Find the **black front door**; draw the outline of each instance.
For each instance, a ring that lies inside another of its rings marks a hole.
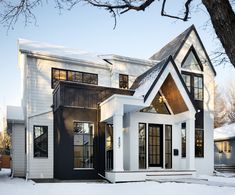
[[[149,124],[148,133],[148,157],[149,167],[163,167],[163,125],[155,124]]]

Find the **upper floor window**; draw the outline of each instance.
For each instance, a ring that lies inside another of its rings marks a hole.
[[[119,74],[119,88],[126,89],[130,88],[129,87],[129,83],[128,85],[129,81],[128,75],[123,74]]]
[[[52,68],[52,88],[54,88],[58,81],[70,81],[84,83],[98,85],[98,76],[97,74],[81,72],[77,71],[67,70]]]
[[[203,70],[202,65],[199,59],[199,58],[196,53],[195,49],[192,47],[191,47],[185,57],[182,62],[182,68],[185,69],[192,71],[201,71]]]
[[[48,127],[46,126],[34,126],[33,129],[34,147],[34,157],[48,157]]]
[[[194,100],[198,100],[202,101],[203,99],[203,75],[190,73],[188,72],[182,72],[182,77],[186,85]]]

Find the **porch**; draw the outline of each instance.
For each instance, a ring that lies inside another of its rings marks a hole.
[[[130,182],[145,181],[171,179],[182,179],[195,177],[196,171],[194,170],[172,170],[162,169],[160,170],[148,170],[128,171],[107,171],[105,172],[105,176],[109,181],[113,183],[124,182]]]
[[[137,181],[143,181],[151,179],[161,179],[166,177],[177,178],[193,177],[195,174],[195,142],[194,138],[195,134],[195,109],[193,103],[188,95],[185,87],[174,70],[170,70],[162,73],[162,79],[152,85],[151,90],[145,95],[139,96],[136,92],[133,96],[117,95],[113,95],[100,104],[101,115],[100,122],[104,122],[112,125],[112,132],[109,136],[112,141],[112,153],[111,157],[112,161],[112,167],[106,167],[105,177],[112,182]],[[182,155],[182,125],[185,129],[185,155]],[[107,157],[106,164],[107,166]]]

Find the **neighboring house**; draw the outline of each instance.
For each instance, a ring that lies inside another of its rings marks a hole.
[[[216,73],[194,26],[192,26],[185,31],[147,60],[115,55],[99,55],[86,53],[61,47],[24,40],[19,40],[19,66],[21,70],[23,91],[22,105],[26,132],[26,140],[22,139],[21,144],[26,144],[25,157],[25,177],[30,178],[85,179],[93,179],[104,177],[113,182],[128,181],[140,181],[154,177],[175,176],[190,176],[196,173],[212,174],[214,166],[213,143],[214,79]]]
[[[235,123],[231,123],[233,124],[227,124],[219,128],[216,128],[214,131],[214,152],[215,152],[214,156],[215,160],[214,161],[215,165],[215,169],[219,171],[235,171]]]

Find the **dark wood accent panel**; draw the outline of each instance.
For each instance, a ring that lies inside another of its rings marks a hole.
[[[161,90],[171,108],[174,114],[176,114],[184,112],[188,110],[188,109],[185,102],[184,101],[182,96],[173,79],[171,75],[169,74],[163,84],[161,88]]]

